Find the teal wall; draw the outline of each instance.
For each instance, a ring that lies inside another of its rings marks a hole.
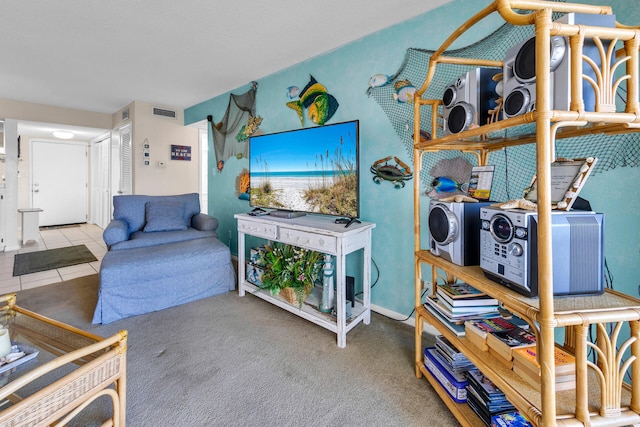
[[[312,74],[341,104],[329,124],[356,119],[360,120],[361,219],[375,223],[372,254],[380,273],[379,280],[372,292],[372,303],[402,315],[409,315],[413,309],[414,264],[413,259],[413,204],[412,181],[404,189],[396,189],[389,183],[374,184],[368,171],[370,164],[391,154],[409,163],[411,156],[399,139],[379,105],[365,94],[370,76],[378,73],[393,74],[401,66],[407,47],[436,49],[456,27],[490,2],[486,0],[456,0],[442,7],[271,75],[256,78],[258,85],[256,111],[263,119],[261,129],[266,133],[301,128],[296,112],[286,107],[286,88],[293,85],[303,88]],[[634,184],[640,180],[640,169],[625,167],[592,176],[582,195],[591,201],[594,208],[606,214],[606,254],[609,267],[614,276],[616,289],[636,295],[640,284],[640,265],[638,261],[640,236],[640,204]],[[236,178],[243,169],[249,167],[248,160],[229,158],[221,174],[216,170],[213,153],[210,149],[209,212],[220,220],[219,236],[237,253],[236,222],[232,215],[250,210],[247,202],[236,197]],[[200,122],[211,114],[216,122],[221,120],[229,101],[229,92],[185,109],[185,124]],[[622,23],[640,25],[640,12],[635,6],[636,0],[610,1]],[[464,46],[493,31],[502,23],[497,17],[483,21],[453,46]],[[250,88],[248,81],[246,85],[230,92],[241,95]],[[422,82],[413,82],[417,87]]]

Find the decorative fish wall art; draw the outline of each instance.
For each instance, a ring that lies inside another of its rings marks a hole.
[[[463,195],[467,193],[469,186],[469,182],[471,175],[472,166],[470,162],[461,157],[457,157],[449,159],[442,159],[431,168],[430,174],[433,178],[431,185],[431,189],[426,191],[426,195],[434,199],[441,199],[457,195]]]
[[[416,91],[416,89],[409,80],[400,80],[394,83],[394,87],[396,92],[392,95],[394,100],[400,103],[407,103],[412,102]]]
[[[369,87],[368,87],[366,92],[365,93],[370,96],[371,90],[376,87],[381,87],[386,85],[390,83],[391,79],[390,76],[380,73],[372,76],[370,78],[368,83]]]
[[[310,81],[301,91],[295,86],[290,86],[287,90],[287,96],[292,99],[299,94],[299,99],[294,101],[287,102],[286,106],[296,111],[303,127],[305,124],[304,110],[307,109],[307,117],[314,123],[318,125],[324,125],[335,113],[339,105],[335,97],[328,93],[326,87],[318,82],[311,74]]]

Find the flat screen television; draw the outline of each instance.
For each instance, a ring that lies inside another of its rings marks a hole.
[[[250,137],[249,146],[250,174],[250,205],[254,208],[273,209],[272,215],[284,212],[325,214],[352,219],[359,217],[359,121],[346,122]]]

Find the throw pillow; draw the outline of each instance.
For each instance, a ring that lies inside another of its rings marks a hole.
[[[165,201],[150,201],[145,204],[146,225],[143,230],[145,232],[168,231],[181,230],[186,230],[187,226],[184,219],[184,203],[180,203]]]

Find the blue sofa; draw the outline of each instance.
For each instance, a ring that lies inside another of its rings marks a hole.
[[[99,295],[92,323],[110,323],[118,319],[164,309],[233,290],[236,281],[229,248],[217,239],[218,220],[200,212],[199,194],[192,193],[172,196],[125,195],[115,196],[113,219],[104,231],[103,237],[108,249],[101,263]]]

